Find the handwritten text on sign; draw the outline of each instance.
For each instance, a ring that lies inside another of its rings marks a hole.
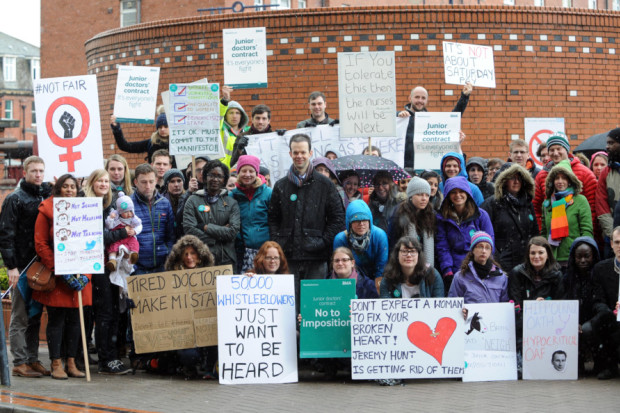
[[[473,44],[468,44],[448,42],[443,41],[443,49],[445,80],[446,84],[464,84],[470,81],[474,86],[496,88],[496,80],[492,47]]]
[[[133,276],[128,278],[128,294],[137,307],[132,310],[131,317],[136,353],[144,353],[217,345],[216,292],[216,276],[232,274],[232,266],[223,266],[200,268],[192,270],[182,270]]]
[[[463,298],[438,298],[436,299],[397,299],[351,300],[352,316],[351,328],[352,340],[352,378],[357,379],[462,377],[464,373],[464,340],[460,333],[463,323],[462,310]]]
[[[41,79],[33,80],[35,104],[38,119],[37,126],[37,131],[39,155],[44,159],[46,165],[45,172],[45,181],[52,181],[64,174],[70,173],[77,177],[86,177],[95,169],[103,168],[103,156],[96,75],[83,76]]]
[[[166,112],[170,131],[170,155],[188,154],[190,155],[203,154],[214,157],[220,157],[224,156],[222,144],[219,132],[220,119],[219,110],[219,84],[171,84],[169,88],[170,92],[169,108]]]
[[[396,135],[395,116],[396,111],[395,62],[395,55],[393,51],[376,52],[338,53],[338,62],[339,103],[340,115],[340,137],[344,138],[357,137],[392,137]]]
[[[53,201],[54,211],[54,261],[56,274],[100,274],[104,273],[103,264],[104,256],[102,202],[102,198],[72,198],[54,197]]]
[[[297,382],[296,329],[294,275],[257,275],[253,277],[238,275],[219,277],[217,281],[219,378],[220,384],[271,383],[280,383]]]
[[[556,300],[533,301],[524,301],[523,326],[523,379],[577,380],[578,375],[578,338],[579,304],[577,300]]]

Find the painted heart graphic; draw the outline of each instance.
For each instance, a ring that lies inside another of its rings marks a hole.
[[[433,357],[442,365],[442,360],[443,352],[447,344],[455,330],[457,325],[455,320],[445,316],[438,321],[434,331],[424,322],[418,321],[411,323],[407,330],[407,335],[409,340],[412,344]]]

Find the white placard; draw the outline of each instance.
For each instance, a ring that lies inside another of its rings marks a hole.
[[[104,253],[103,230],[102,198],[91,197],[83,198],[74,198],[54,197],[53,203],[54,260],[56,274],[104,274]]]
[[[439,170],[442,157],[448,152],[454,152],[461,153],[459,138],[459,132],[461,128],[461,112],[415,112],[415,119],[414,144],[414,164],[417,169],[432,169]]]
[[[578,338],[579,304],[578,300],[551,300],[535,301],[529,300],[524,302],[523,327],[523,379],[576,380],[578,377]]]
[[[224,81],[226,85],[231,86],[237,89],[260,88],[267,88],[267,82],[266,30],[265,27],[255,27],[253,28],[246,28],[224,29],[223,34]]]
[[[365,137],[392,137],[396,135],[396,127],[394,115],[396,113],[395,56],[394,51],[384,51],[380,52],[368,52],[338,53],[338,78],[340,122],[340,138]]]
[[[515,318],[514,305],[510,303],[494,303],[490,304],[464,304],[468,311],[468,318],[465,324],[464,334],[465,338],[465,373],[463,377],[463,382],[484,381],[517,380],[517,368],[515,330]]]
[[[154,123],[159,79],[160,67],[125,66],[118,66],[117,82],[114,109],[113,113],[118,123],[143,123],[150,124]]]
[[[351,300],[351,321],[352,341],[351,354],[353,379],[394,379],[462,377],[464,373],[464,343],[462,331],[464,321],[462,316],[463,298],[442,298],[422,299],[397,299]]]
[[[533,159],[537,166],[543,166],[536,153],[540,144],[546,142],[549,136],[556,132],[565,132],[565,123],[564,118],[524,118],[524,132],[525,140],[528,144],[529,158]]]
[[[339,156],[362,154],[363,149],[368,146],[368,138],[349,138],[339,139],[339,125],[332,126],[322,125],[317,127],[289,130],[281,137],[276,132],[265,134],[253,135],[249,136],[249,143],[246,149],[247,153],[258,157],[265,166],[270,169],[272,183],[287,175],[292,162],[289,153],[289,142],[292,135],[299,133],[308,134],[311,138],[311,142],[313,153],[313,158],[324,156],[327,151],[333,150],[337,152]],[[382,153],[382,157],[393,161],[402,168],[404,163],[405,136],[409,118],[397,118],[397,137],[373,139],[372,146],[378,147]]]
[[[170,130],[170,155],[187,154],[191,155],[202,154],[219,158],[225,156],[220,136],[219,93],[219,84],[169,84],[169,106],[167,112],[168,123]]]
[[[45,181],[51,181],[65,173],[70,173],[77,177],[87,177],[93,170],[103,168],[103,156],[100,118],[96,76],[92,75],[82,76],[40,79],[33,80],[36,113],[39,120],[37,124],[37,140],[39,156],[45,160]]]
[[[294,275],[257,275],[250,277],[243,275],[217,276],[217,299],[219,383],[224,384],[279,383],[298,382],[296,325],[294,279]]]
[[[492,88],[496,88],[496,80],[492,47],[474,44],[469,44],[449,42],[443,41],[443,53],[445,77],[446,84],[457,84],[462,85],[470,81],[475,86]]]

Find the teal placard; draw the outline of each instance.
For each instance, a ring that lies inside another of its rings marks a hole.
[[[300,330],[300,358],[350,358],[351,338],[350,315],[350,300],[356,298],[356,292],[355,279],[333,279],[331,280],[301,280],[301,314],[302,318]]]

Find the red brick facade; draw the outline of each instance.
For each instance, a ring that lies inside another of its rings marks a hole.
[[[160,90],[164,91],[169,83],[193,81],[206,76],[213,82],[222,82],[222,28],[267,26],[269,89],[236,90],[233,95],[248,111],[257,103],[265,103],[273,109],[272,124],[278,128],[294,128],[297,121],[308,117],[306,101],[309,92],[320,89],[327,94],[327,113],[338,118],[337,52],[366,50],[395,50],[397,61],[398,107],[404,105],[411,87],[423,84],[429,91],[429,110],[442,111],[452,110],[461,87],[444,83],[442,56],[442,40],[494,46],[497,89],[475,88],[463,120],[463,129],[468,136],[464,148],[469,155],[506,157],[508,143],[513,136],[523,138],[524,117],[565,117],[566,129],[574,147],[586,137],[616,127],[620,121],[620,73],[617,47],[620,42],[620,13],[543,8],[414,6],[316,9],[300,13],[294,10],[287,11],[199,17],[153,22],[99,34],[85,44],[88,72],[97,74],[105,154],[112,154],[114,141],[107,121],[113,109],[117,64],[152,65],[161,67]],[[126,125],[125,131],[130,140],[149,137],[153,128]],[[129,159],[134,166],[143,157],[133,156]]]

